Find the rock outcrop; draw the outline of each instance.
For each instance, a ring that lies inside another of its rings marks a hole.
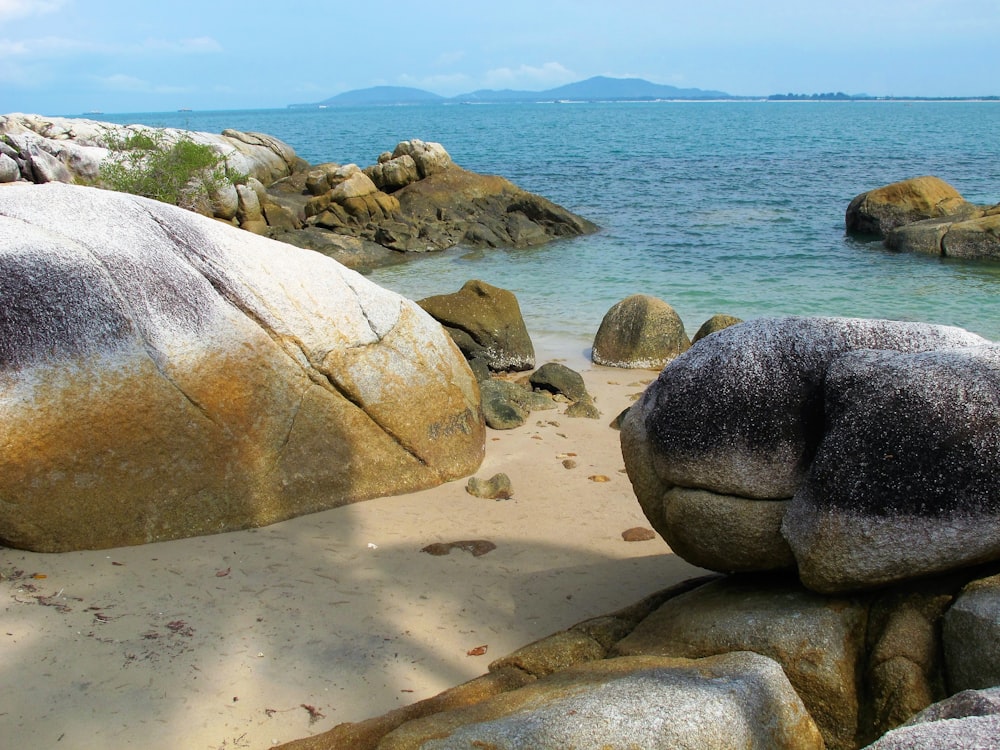
[[[42,551],[119,546],[261,525],[366,498],[414,490],[473,473],[483,457],[484,431],[476,382],[453,342],[419,307],[316,254],[264,239],[161,203],[117,193],[57,183],[38,185],[0,185],[0,293],[5,305],[0,321],[0,446],[0,539],[4,544]]]
[[[882,237],[886,247],[892,250],[958,258],[1000,258],[1000,205],[989,207],[977,206],[965,200],[954,187],[936,177],[925,176],[899,182],[858,195],[849,204],[844,218],[849,233]]]
[[[106,123],[91,120],[14,114],[0,116],[0,183],[24,180],[37,183],[56,182],[103,185],[102,165],[114,157],[112,149],[139,135],[158,148],[169,148],[183,140],[214,149],[239,185],[226,180],[183,201],[184,207],[300,247],[318,250],[359,271],[397,261],[398,251],[444,250],[460,243],[478,247],[531,247],[554,239],[596,232],[597,226],[546,199],[523,190],[501,177],[477,174],[458,167],[441,144],[412,140],[400,142],[394,152],[381,154],[377,163],[363,170],[356,165],[321,164],[311,168],[289,145],[270,135],[226,129],[221,135],[176,129]]]
[[[413,140],[401,142],[391,154],[382,154],[377,164],[361,170],[355,165],[327,165],[311,172],[307,188],[313,196],[303,207],[306,224],[374,242],[394,250],[416,252],[447,249],[460,243],[480,247],[527,247],[543,244],[555,238],[581,235],[596,231],[596,226],[541,197],[522,190],[502,177],[476,174],[456,165],[441,144]],[[340,188],[348,172],[362,174],[350,177],[358,186],[346,192]],[[326,184],[318,173],[324,169],[328,176]]]
[[[805,585],[822,592],[856,590],[1000,558],[1000,537],[990,531],[1000,519],[1000,492],[994,478],[1000,469],[1000,347],[960,329],[911,323],[823,318],[780,318],[746,322],[711,335],[669,364],[626,416],[621,430],[626,467],[644,513],[674,551],[695,565],[722,571],[775,569],[794,562]]]
[[[506,750],[525,748],[578,748],[582,750],[671,749],[681,747],[727,750],[734,747],[762,750],[821,750],[823,739],[777,663],[760,655],[743,652],[696,660],[634,657],[583,663],[543,678],[537,682],[475,705],[412,721],[385,736],[377,745],[382,750],[451,749],[485,747]]]
[[[654,369],[659,370],[669,361],[688,349],[691,343],[685,331],[683,323],[674,309],[665,302],[649,295],[632,295],[614,305],[604,316],[593,343],[592,358],[596,364],[613,367]]]

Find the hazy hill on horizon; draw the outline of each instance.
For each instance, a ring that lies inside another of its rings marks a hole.
[[[722,99],[735,98],[724,92],[657,84],[640,78],[616,78],[597,76],[585,80],[541,91],[483,89],[452,97],[446,97],[417,88],[394,86],[379,86],[345,92],[319,102],[288,105],[293,108],[451,103],[581,101],[649,100],[666,99]]]

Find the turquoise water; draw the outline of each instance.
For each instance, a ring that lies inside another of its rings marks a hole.
[[[449,251],[371,273],[373,281],[413,298],[457,290],[467,279],[478,278],[515,292],[537,348],[541,351],[586,350],[608,308],[631,293],[648,293],[670,302],[692,333],[709,316],[722,312],[744,318],[783,314],[845,315],[954,324],[1000,341],[1000,264],[902,255],[844,235],[844,212],[851,198],[863,191],[913,176],[933,174],[953,184],[970,202],[1000,203],[1000,103],[890,102],[814,103],[702,102],[443,106],[126,115],[106,119],[218,132],[227,127],[271,133],[289,143],[307,161],[372,164],[379,153],[410,137],[441,142],[459,165],[479,172],[500,174],[598,223],[602,232],[529,250]]]

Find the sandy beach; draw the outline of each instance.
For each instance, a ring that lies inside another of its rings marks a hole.
[[[486,458],[476,477],[507,473],[514,487],[512,500],[485,500],[466,493],[464,480],[409,495],[382,498],[303,517],[264,528],[128,548],[44,555],[0,548],[0,689],[4,695],[0,718],[6,747],[192,749],[261,748],[324,731],[340,723],[360,720],[424,698],[485,672],[490,661],[538,638],[637,601],[645,595],[701,572],[670,554],[662,539],[625,543],[621,531],[647,525],[623,469],[618,432],[608,425],[656,375],[651,371],[603,369],[581,359],[565,363],[581,371],[603,417],[597,420],[567,418],[560,409],[533,413],[526,425],[511,431],[488,431]],[[478,539],[491,541],[497,549],[476,557],[460,548],[438,557],[420,551],[431,543]]]

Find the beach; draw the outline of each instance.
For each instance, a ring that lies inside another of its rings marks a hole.
[[[606,614],[702,571],[673,556],[661,539],[625,543],[622,531],[647,524],[624,472],[618,432],[608,425],[657,374],[651,371],[602,368],[579,356],[561,360],[580,371],[603,416],[596,420],[565,417],[562,409],[533,412],[525,425],[510,431],[487,430],[486,458],[475,476],[509,475],[514,493],[510,500],[479,499],[466,492],[466,479],[408,495],[374,499],[261,528],[127,548],[55,554],[0,549],[0,650],[5,742],[14,747],[261,748],[325,731],[340,723],[361,720],[422,699],[486,672],[491,660],[590,617]],[[429,544],[487,539],[497,548],[477,556],[459,547],[440,557],[420,551]]]

